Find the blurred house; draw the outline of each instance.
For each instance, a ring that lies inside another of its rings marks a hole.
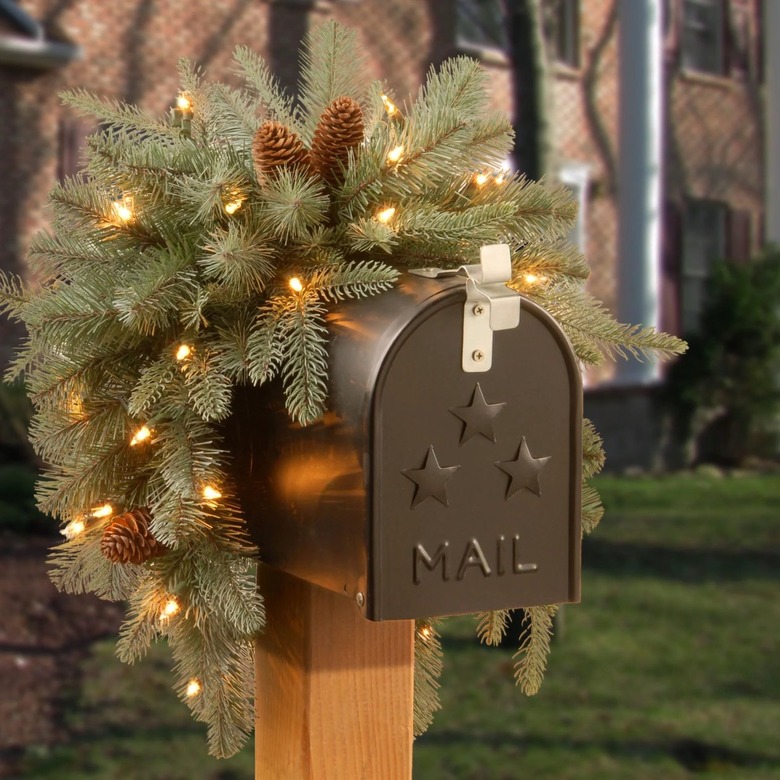
[[[697,328],[707,273],[717,258],[743,263],[766,241],[767,158],[780,178],[780,150],[766,150],[764,35],[770,30],[780,50],[780,19],[770,28],[767,21],[777,10],[775,1],[745,0],[283,0],[127,0],[117,3],[83,0],[0,0],[0,268],[20,272],[31,235],[46,224],[44,197],[56,178],[76,172],[83,141],[93,125],[60,107],[57,92],[79,86],[162,114],[172,106],[177,92],[177,59],[189,56],[207,69],[210,77],[231,82],[231,51],[242,43],[265,55],[285,86],[296,84],[298,44],[310,25],[330,16],[358,29],[372,71],[400,98],[417,89],[429,65],[459,52],[478,57],[492,76],[495,104],[511,114],[518,129],[536,123],[545,134],[547,172],[569,186],[580,204],[580,218],[570,238],[585,250],[593,268],[590,290],[621,318],[679,333]],[[586,410],[604,433],[613,464],[650,466],[657,462],[664,434],[655,399],[662,374],[657,366],[633,364],[588,375]],[[546,50],[545,67],[529,70],[513,24],[530,9]],[[547,97],[542,117],[520,104],[530,77]],[[6,361],[14,334],[0,322],[0,365]]]

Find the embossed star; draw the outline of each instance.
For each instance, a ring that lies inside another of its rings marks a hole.
[[[423,468],[417,469],[406,469],[401,472],[416,485],[415,491],[411,507],[413,509],[427,498],[434,498],[446,507],[448,503],[446,483],[461,466],[441,467],[436,455],[432,444],[428,450]]]
[[[499,468],[511,477],[505,498],[508,499],[524,488],[541,497],[539,475],[552,456],[534,458],[530,452],[525,437],[523,437],[515,460],[496,463]]]
[[[470,405],[463,407],[453,407],[448,410],[464,422],[460,443],[461,446],[475,435],[482,435],[491,442],[495,442],[494,419],[507,403],[488,404],[479,383],[477,383],[473,393]]]

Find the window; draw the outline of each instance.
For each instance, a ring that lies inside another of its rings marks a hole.
[[[547,0],[544,9],[544,20],[545,36],[552,60],[576,69],[580,65],[579,26],[579,0]]]
[[[698,331],[705,300],[706,284],[714,263],[725,258],[726,254],[728,207],[720,202],[704,200],[689,200],[686,205],[683,220],[681,277],[680,296],[681,324],[682,333],[694,333]]]
[[[479,48],[491,48],[505,50],[507,46],[506,25],[501,0],[457,0],[457,31],[459,44]]]
[[[683,68],[714,74],[724,74],[724,22],[725,0],[683,0],[681,39],[681,64]]]

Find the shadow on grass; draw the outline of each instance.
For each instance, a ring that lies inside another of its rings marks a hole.
[[[535,748],[559,750],[563,747],[573,753],[591,753],[595,750],[619,758],[637,758],[670,757],[687,769],[694,772],[741,767],[746,768],[780,768],[780,755],[769,755],[753,752],[734,750],[727,747],[692,739],[679,739],[667,741],[570,740],[547,739],[531,736],[518,737],[516,733],[489,732],[485,733],[455,729],[451,729],[425,735],[419,738],[417,744],[421,747],[437,745],[481,745],[496,750],[512,747],[526,750]]]
[[[780,579],[780,552],[771,550],[746,549],[740,550],[685,548],[630,542],[619,542],[602,539],[587,539],[583,546],[583,569],[599,571],[613,576],[636,577],[656,577],[688,583],[719,582],[734,582],[756,578]]]

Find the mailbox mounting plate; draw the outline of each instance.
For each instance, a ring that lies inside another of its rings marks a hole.
[[[519,294],[507,286],[512,276],[511,259],[508,244],[497,244],[480,247],[480,264],[464,265],[456,269],[414,269],[411,273],[429,278],[439,278],[447,276],[462,275],[466,277],[466,298],[463,317],[463,339],[461,361],[463,371],[469,373],[480,373],[489,371],[492,367],[493,347],[493,332],[512,329],[519,325],[521,298]]]

